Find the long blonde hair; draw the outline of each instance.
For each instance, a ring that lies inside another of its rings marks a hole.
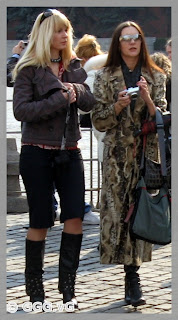
[[[26,51],[15,67],[13,71],[13,79],[14,81],[18,73],[22,68],[33,65],[40,67],[40,66],[45,67],[50,64],[50,47],[52,39],[54,32],[58,31],[61,27],[65,26],[67,29],[68,39],[66,48],[62,50],[62,61],[66,70],[73,55],[72,44],[73,46],[73,29],[70,22],[64,14],[59,11],[55,9],[50,9],[53,15],[46,17],[41,23],[41,17],[44,15],[41,12],[37,17],[33,26],[31,32],[29,36],[29,42]]]

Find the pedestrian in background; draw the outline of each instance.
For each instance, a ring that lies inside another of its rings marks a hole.
[[[171,38],[169,39],[168,40],[165,47],[166,48],[166,52],[168,56],[169,59],[172,60],[172,39]]]
[[[87,77],[86,82],[89,86],[92,93],[93,93],[93,86],[96,72],[101,68],[103,67],[106,62],[107,58],[107,54],[101,54],[90,58],[84,65],[83,67],[87,73]],[[98,132],[92,122],[93,133],[94,131],[94,136],[96,137],[98,145],[98,159],[102,167],[103,159],[103,155],[104,143],[103,141],[105,136],[105,132],[100,132],[99,130]]]
[[[91,92],[93,92],[93,85],[96,71],[102,67],[106,61],[107,55],[102,51],[99,43],[94,35],[85,34],[77,43],[74,49],[77,57],[81,59],[81,64],[87,73],[87,78],[85,82],[89,85]],[[81,125],[85,127],[85,123],[91,128],[93,128],[93,131],[98,143],[98,159],[102,164],[103,158],[103,144],[102,140],[103,140],[105,134],[100,132],[92,125],[91,120],[91,113],[84,114],[83,112],[80,112],[80,119]],[[83,223],[99,223],[99,219],[97,215],[90,210],[90,211],[85,214],[84,218]]]
[[[81,64],[84,68],[85,63],[92,57],[99,55],[101,55],[104,53],[101,49],[101,47],[97,40],[95,36],[87,34],[84,34],[84,35],[77,43],[74,49],[76,54],[77,54],[77,57],[81,59]],[[80,123],[81,127],[90,128],[92,128],[90,114],[82,114],[82,112],[80,112]]]
[[[22,40],[20,40],[17,45],[14,46],[12,50],[12,55],[7,61],[7,86],[9,87],[13,87],[12,76],[12,71],[19,60],[21,56],[21,54],[25,48],[27,44],[27,42],[25,42]]]
[[[146,301],[143,295],[138,272],[142,262],[147,262],[152,260],[152,244],[142,240],[135,240],[131,239],[129,231],[129,223],[124,222],[130,206],[134,201],[134,194],[135,188],[139,179],[139,170],[142,152],[142,137],[134,134],[141,128],[141,126],[148,113],[150,119],[155,116],[156,106],[165,111],[166,106],[165,92],[166,84],[166,77],[161,70],[151,59],[147,49],[144,35],[142,29],[137,23],[130,21],[126,21],[117,26],[113,34],[107,60],[104,68],[98,71],[95,77],[94,88],[94,96],[97,101],[92,112],[92,120],[96,129],[102,132],[106,132],[104,143],[103,168],[101,202],[100,217],[101,221],[100,252],[100,260],[102,264],[120,264],[124,265],[125,275],[125,302],[135,307],[145,304]],[[158,155],[157,140],[154,133],[147,137],[146,156],[153,160],[158,160]],[[131,87],[135,88],[135,93],[133,98],[126,90]]]
[[[84,172],[82,156],[77,142],[81,137],[78,120],[78,108],[84,111],[90,111],[95,101],[88,86],[84,84],[86,73],[80,66],[80,61],[72,50],[73,36],[73,29],[70,22],[64,14],[54,9],[49,9],[38,15],[32,28],[26,52],[16,65],[13,72],[15,82],[14,87],[13,106],[15,118],[22,122],[22,145],[20,157],[20,171],[26,191],[29,207],[29,227],[26,242],[26,265],[25,272],[26,292],[30,297],[31,302],[44,301],[45,295],[42,278],[45,243],[48,228],[52,227],[54,223],[53,214],[53,197],[54,183],[59,195],[61,209],[60,222],[64,223],[60,248],[59,269],[59,290],[63,295],[63,303],[71,302],[76,309],[78,305],[75,296],[75,281],[79,260],[82,238],[82,222],[84,214]],[[66,121],[67,111],[69,120],[66,128]],[[61,150],[61,143],[64,150]]]
[[[96,72],[101,68],[103,67],[106,62],[107,58],[107,53],[103,52],[100,45],[95,36],[87,34],[85,34],[78,42],[76,48],[75,46],[75,51],[77,55],[81,60],[81,63],[83,67],[87,73],[87,78],[85,82],[89,85],[91,91],[93,94],[93,86]],[[102,166],[103,158],[103,149],[104,145],[103,141],[105,134],[106,133],[98,131],[93,124],[93,123],[91,125],[93,129],[94,135],[96,137],[98,144],[98,159]],[[89,115],[84,115],[91,118],[91,112]]]
[[[166,91],[167,109],[169,111],[171,111],[171,83],[172,69],[172,65],[171,61],[164,53],[160,52],[156,52],[152,54],[151,53],[151,57],[156,64],[157,65],[163,70],[166,76]]]

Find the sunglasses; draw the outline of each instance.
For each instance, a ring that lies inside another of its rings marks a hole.
[[[130,42],[132,40],[136,41],[141,39],[141,35],[139,34],[134,34],[132,35],[124,35],[119,37],[119,41],[123,41]]]
[[[40,24],[48,17],[52,16],[53,14],[52,10],[51,9],[47,9],[44,13],[43,11],[43,15],[41,17]]]

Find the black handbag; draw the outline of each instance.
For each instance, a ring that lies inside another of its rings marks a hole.
[[[163,186],[164,182],[164,178],[168,179],[167,180],[167,184],[169,189],[171,188],[171,160],[170,158],[166,160],[167,177],[163,177],[161,170],[161,164],[155,161],[148,159],[150,158],[145,158],[145,159],[144,178],[147,189],[159,189]]]
[[[168,148],[166,143],[169,143],[165,137],[164,123],[163,120],[162,115],[159,110],[158,108],[156,111],[156,125],[158,136],[159,147],[160,153],[161,163],[159,163],[150,159],[145,157],[144,151],[143,147],[143,152],[141,164],[140,169],[141,170],[143,171],[142,174],[144,176],[144,180],[146,185],[148,189],[159,189],[166,183],[169,189],[171,188],[171,150],[169,153],[167,149]],[[144,139],[146,139],[146,136],[144,136]]]
[[[130,221],[129,231],[132,239],[139,239],[144,240],[153,244],[165,245],[171,243],[171,207],[170,198],[167,187],[162,187],[157,194],[153,195],[148,192],[143,177],[141,177],[137,185],[135,192],[135,201],[130,219],[127,216],[126,222]]]

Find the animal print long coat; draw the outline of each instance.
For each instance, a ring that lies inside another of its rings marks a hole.
[[[123,222],[130,206],[134,201],[134,190],[138,180],[142,146],[142,138],[139,136],[134,139],[133,132],[141,127],[141,122],[145,117],[147,108],[143,99],[140,96],[136,101],[133,113],[131,111],[129,106],[123,109],[117,118],[114,109],[114,103],[116,102],[118,92],[124,90],[125,86],[122,70],[119,66],[113,74],[109,74],[105,67],[97,72],[94,85],[94,95],[97,101],[92,113],[92,120],[97,130],[102,131],[106,131],[106,135],[104,141],[103,170],[100,215],[101,213],[100,262],[103,264],[120,264],[140,266],[143,261],[151,261],[152,255],[152,244],[141,240],[134,241],[130,239],[128,223]],[[157,71],[154,71],[154,81],[147,71],[142,68],[141,73],[147,81],[151,97],[156,105],[162,109],[166,109],[165,90],[165,75]],[[147,140],[146,154],[152,159],[157,160],[158,156],[157,143],[157,138],[155,134],[150,134]]]

